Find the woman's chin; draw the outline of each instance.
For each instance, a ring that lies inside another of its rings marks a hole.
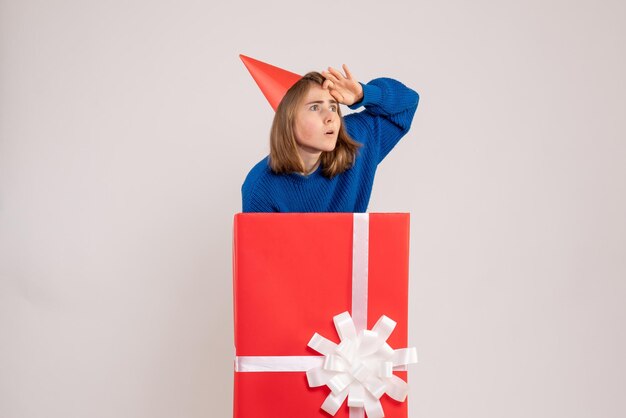
[[[325,147],[324,151],[327,152],[333,152],[336,147],[337,142],[338,141],[334,140]]]

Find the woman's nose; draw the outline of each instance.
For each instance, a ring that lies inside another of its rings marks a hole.
[[[324,119],[326,123],[332,122],[333,121],[335,117],[335,113],[329,110],[327,110],[325,114],[325,119]]]

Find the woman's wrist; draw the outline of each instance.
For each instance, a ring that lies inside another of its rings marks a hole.
[[[364,96],[364,91],[363,87],[361,83],[358,83],[358,91],[355,95],[355,99],[354,100],[353,105],[359,103],[363,100]]]

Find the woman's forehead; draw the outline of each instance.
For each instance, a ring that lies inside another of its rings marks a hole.
[[[314,84],[309,88],[304,101],[306,103],[313,101],[336,101],[331,95],[328,89],[323,89],[320,85]]]

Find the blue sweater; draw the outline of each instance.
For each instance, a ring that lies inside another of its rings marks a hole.
[[[387,78],[377,78],[363,85],[363,99],[349,108],[354,109],[365,106],[363,111],[345,116],[343,122],[348,134],[362,145],[359,149],[353,167],[330,179],[324,176],[320,167],[315,171],[306,176],[298,173],[284,174],[275,174],[269,166],[267,157],[254,166],[247,176],[242,187],[242,200],[243,212],[366,212],[369,201],[377,166],[409,130],[419,99],[418,94],[398,81]]]

